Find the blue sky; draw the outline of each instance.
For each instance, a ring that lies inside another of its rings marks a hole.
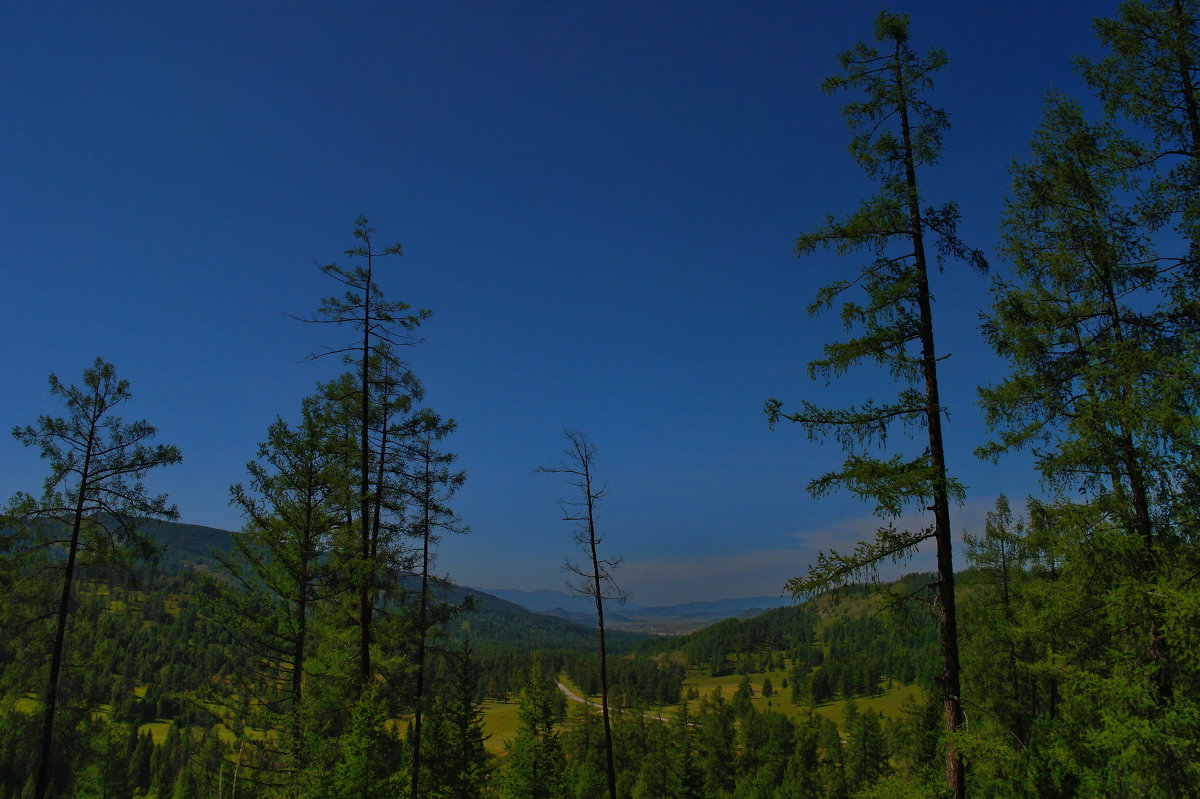
[[[819,284],[855,265],[824,254],[796,261],[793,240],[829,213],[845,214],[872,188],[848,158],[839,97],[818,90],[842,50],[870,34],[877,3],[691,2],[360,2],[52,3],[11,0],[0,14],[0,152],[0,260],[6,302],[0,322],[5,380],[0,422],[6,429],[58,410],[45,390],[47,372],[74,381],[97,354],[115,363],[136,393],[126,415],[150,419],[186,462],[152,478],[190,522],[233,528],[240,522],[227,497],[275,415],[289,416],[336,364],[304,357],[339,334],[294,322],[335,289],[316,266],[340,259],[359,213],[406,249],[379,280],[390,298],[435,310],[410,358],[432,405],[461,425],[452,442],[470,476],[456,506],[474,532],[445,546],[440,567],[461,582],[483,587],[560,588],[572,538],[554,502],[566,489],[533,468],[559,462],[564,425],[593,438],[610,492],[599,517],[610,554],[624,556],[623,583],[644,604],[775,593],[823,547],[850,544],[873,528],[868,509],[848,497],[811,501],[805,482],[841,461],[836,446],[810,443],[798,429],[767,429],[761,406],[768,396],[847,403],[891,390],[885,376],[865,369],[830,387],[808,381],[803,366],[841,331],[834,317],[809,319],[804,311]],[[925,1],[891,8],[911,15],[915,45],[943,47],[950,58],[933,96],[953,120],[942,164],[922,177],[929,201],[958,200],[964,238],[994,256],[1010,161],[1024,153],[1048,88],[1083,97],[1071,56],[1096,53],[1090,19],[1116,5],[1092,2],[973,4]],[[976,527],[998,492],[1020,497],[1037,487],[1024,459],[982,465],[970,453],[987,436],[975,405],[975,387],[1004,373],[977,332],[988,280],[954,265],[936,281],[951,469],[971,488],[955,528]],[[0,493],[39,489],[45,470],[37,455],[5,437],[0,443]]]

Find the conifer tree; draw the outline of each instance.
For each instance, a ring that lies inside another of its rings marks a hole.
[[[385,702],[380,698],[378,689],[372,687],[361,694],[351,711],[349,724],[338,741],[339,754],[332,772],[325,780],[332,799],[353,799],[357,797],[376,797],[396,795],[403,788],[403,775],[398,756],[401,750],[400,743],[390,726]]]
[[[735,717],[730,704],[725,701],[719,688],[714,688],[711,694],[701,699],[695,720],[696,734],[694,739],[696,764],[703,786],[703,796],[723,796],[732,791],[735,783],[734,761],[730,754],[734,751],[735,737]]]
[[[1078,104],[1051,95],[1027,161],[1015,166],[1013,194],[1005,218],[1005,249],[1015,265],[1012,279],[995,281],[995,300],[984,330],[996,351],[1011,365],[1005,380],[981,390],[982,404],[997,437],[980,452],[989,457],[1029,448],[1043,482],[1056,493],[1052,502],[1038,504],[1039,527],[1053,530],[1065,559],[1056,605],[1059,626],[1087,618],[1068,645],[1073,679],[1063,684],[1065,709],[1057,718],[1058,739],[1074,759],[1068,769],[1092,792],[1138,793],[1174,790],[1163,774],[1193,760],[1192,725],[1182,722],[1180,698],[1194,694],[1200,674],[1186,666],[1171,639],[1181,628],[1166,617],[1196,603],[1189,585],[1199,563],[1190,545],[1194,515],[1197,387],[1200,354],[1186,308],[1191,257],[1161,258],[1155,250],[1157,208],[1177,205],[1179,194],[1162,188],[1144,169],[1144,149],[1109,122],[1089,123]],[[1153,738],[1158,764],[1128,754]],[[1069,728],[1102,706],[1127,710],[1103,714],[1074,730]],[[1186,209],[1176,207],[1177,218],[1187,220]]]
[[[51,646],[47,684],[42,700],[42,727],[34,799],[43,799],[49,789],[53,758],[53,741],[68,622],[74,600],[76,574],[81,558],[103,559],[151,552],[150,543],[137,529],[148,518],[177,518],[177,512],[164,495],[149,495],[142,479],[149,470],[183,460],[177,447],[149,444],[158,431],[143,420],[126,424],[114,411],[132,397],[128,381],[117,378],[115,366],[99,358],[84,372],[82,386],[66,386],[52,373],[49,378],[50,393],[65,402],[67,417],[40,416],[36,425],[15,428],[12,435],[25,446],[37,446],[51,468],[40,500],[19,493],[10,504],[12,516],[45,547],[65,547],[61,588]]]
[[[856,715],[853,725],[847,722],[848,743],[845,750],[845,763],[849,787],[852,792],[856,792],[874,784],[884,777],[888,770],[889,753],[880,722],[880,716],[869,709]]]
[[[818,740],[820,751],[820,771],[825,788],[824,799],[845,799],[849,796],[844,756],[844,746],[836,724],[831,719],[822,719]]]
[[[286,744],[286,766],[273,765],[269,781],[291,780],[308,765],[305,701],[319,608],[336,590],[336,543],[354,499],[352,474],[343,458],[344,443],[336,439],[342,433],[319,398],[309,397],[302,402],[300,420],[294,427],[280,418],[269,427],[267,441],[259,445],[258,459],[248,463],[249,485],[237,484],[231,488],[232,501],[246,518],[243,530],[235,534],[229,554],[216,553],[226,575],[212,585],[219,604],[213,609],[247,657],[235,688],[238,697],[255,699],[251,706],[265,714],[262,719],[242,721],[257,729],[273,729]],[[260,734],[251,739],[255,745],[267,744]]]
[[[551,677],[543,672],[540,656],[535,654],[520,700],[518,734],[509,746],[503,772],[502,795],[508,799],[565,799],[567,794],[564,782],[565,761],[554,725],[556,719],[555,706],[555,692]]]
[[[441,732],[425,744],[429,752],[426,795],[438,799],[481,799],[487,789],[491,758],[486,750],[481,705],[476,698],[478,673],[469,639],[464,638],[460,649],[452,655],[453,672],[450,690],[435,709],[434,714]]]
[[[373,623],[381,561],[387,554],[381,548],[380,512],[391,500],[385,496],[384,470],[388,449],[386,422],[398,406],[408,407],[399,388],[405,385],[411,372],[399,356],[399,348],[414,343],[413,333],[430,314],[427,310],[413,311],[407,303],[386,300],[376,280],[377,261],[403,253],[400,243],[378,248],[372,238],[376,231],[365,217],[358,217],[353,235],[362,243],[346,251],[348,257],[361,259],[364,265],[349,268],[333,263],[321,269],[344,289],[342,295],[325,298],[312,322],[352,327],[357,333],[357,340],[319,352],[315,357],[341,354],[354,371],[342,401],[355,405],[354,422],[358,443],[354,456],[358,473],[357,520],[358,536],[355,569],[358,637],[357,650],[359,683],[365,688],[373,677],[371,647]],[[380,433],[373,442],[373,429]]]
[[[1125,0],[1114,17],[1097,19],[1094,26],[1107,55],[1093,63],[1080,58],[1077,62],[1086,81],[1097,92],[1109,117],[1129,123],[1142,135],[1136,163],[1137,168],[1152,167],[1156,174],[1148,186],[1140,208],[1154,227],[1172,226],[1186,245],[1186,252],[1166,262],[1180,265],[1170,279],[1179,285],[1165,298],[1182,313],[1190,309],[1194,319],[1198,301],[1195,290],[1200,280],[1200,151],[1200,74],[1196,71],[1200,58],[1200,4],[1195,0]]]
[[[1033,717],[1037,715],[1036,701],[1030,686],[1027,671],[1030,658],[1019,614],[1024,613],[1023,590],[1031,563],[1024,519],[1015,518],[1007,496],[1001,495],[996,502],[995,510],[988,512],[983,535],[964,535],[968,564],[981,575],[968,608],[964,609],[964,626],[969,638],[964,643],[964,670],[969,673],[978,705],[1000,724],[1005,733],[1004,739],[1018,750],[1028,747]]]
[[[825,91],[858,90],[866,99],[845,104],[843,112],[854,133],[849,151],[880,189],[844,221],[830,217],[815,231],[798,237],[794,251],[801,257],[826,248],[842,256],[864,251],[871,259],[850,276],[821,288],[809,312],[816,313],[841,302],[841,317],[848,328],[861,331],[845,341],[825,345],[823,357],[808,364],[811,377],[828,380],[859,364],[875,364],[887,370],[904,387],[892,402],[869,401],[852,408],[827,408],[805,401],[797,412],[784,412],[781,400],[768,400],[766,411],[772,425],[782,419],[800,423],[812,438],[833,438],[849,452],[842,468],[810,482],[809,493],[818,497],[843,487],[873,503],[879,516],[894,519],[912,505],[932,511],[932,524],[916,531],[882,527],[874,540],[859,545],[849,554],[824,554],[806,576],[787,585],[797,596],[841,584],[873,571],[880,561],[902,557],[926,539],[937,544],[936,607],[940,626],[941,670],[938,680],[948,733],[962,726],[950,503],[963,495],[962,486],[948,476],[944,452],[930,273],[949,256],[982,271],[987,266],[981,253],[964,245],[956,234],[957,205],[924,206],[917,172],[937,162],[948,121],[945,113],[925,100],[934,73],[947,62],[939,49],[921,57],[910,45],[907,16],[881,12],[874,25],[878,49],[862,42],[841,57],[844,72],[825,81]],[[877,457],[868,449],[885,445],[894,426],[926,431],[926,449],[914,457]],[[951,740],[946,753],[946,784],[951,795],[960,799],[965,791],[962,761]],[[848,298],[855,288],[866,294],[864,303]]]
[[[456,457],[453,453],[439,451],[434,445],[457,429],[453,419],[445,420],[431,410],[424,409],[414,417],[408,449],[411,475],[409,479],[413,516],[410,533],[419,543],[420,582],[417,613],[416,677],[412,747],[414,760],[411,772],[410,796],[415,799],[420,796],[421,763],[423,752],[421,739],[424,711],[427,643],[430,635],[432,607],[431,591],[435,582],[432,570],[435,557],[434,547],[443,532],[464,533],[468,530],[447,504],[465,481],[465,472],[451,469]]]

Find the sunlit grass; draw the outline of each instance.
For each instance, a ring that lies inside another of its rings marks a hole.
[[[792,702],[789,673],[786,669],[748,674],[754,694],[750,702],[757,711],[775,711],[797,719],[807,717],[810,711],[833,721],[840,727],[844,726],[846,708],[850,700],[842,699],[828,702],[812,708],[807,701]],[[902,708],[908,699],[919,700],[924,696],[919,687],[890,681],[882,693],[869,697],[857,697],[853,699],[860,711],[871,710],[889,718],[896,718],[902,715]],[[731,674],[714,677],[703,669],[690,669],[681,689],[684,696],[694,687],[700,698],[709,697],[717,690],[726,701],[731,700],[743,678],[742,674]],[[651,706],[642,709],[644,713],[670,718],[678,717],[683,702],[662,706]],[[588,700],[599,703],[599,696],[586,696],[564,678],[560,678],[563,683]],[[774,691],[770,697],[762,696],[764,679],[770,679]],[[698,698],[689,701],[694,711]]]
[[[150,734],[155,745],[160,746],[165,743],[171,723],[168,721],[156,721],[140,725],[138,729],[139,735]]]
[[[482,707],[484,732],[488,737],[485,742],[485,746],[489,753],[494,755],[503,754],[505,750],[505,745],[515,738],[518,730],[519,724],[518,712],[519,706],[517,702],[498,702],[494,700],[487,700]]]

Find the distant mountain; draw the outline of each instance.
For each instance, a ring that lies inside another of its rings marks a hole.
[[[610,603],[606,605],[606,626],[616,629],[663,635],[676,635],[692,631],[728,618],[748,618],[764,611],[790,605],[791,600],[781,597],[759,596],[755,597],[694,602],[665,606],[644,606],[628,602],[624,604]],[[594,601],[589,597],[550,590],[527,591],[512,589],[480,589],[490,594],[506,599],[530,610],[569,620],[579,624],[595,626],[595,614]]]
[[[751,611],[761,612],[793,604],[791,599],[779,596],[760,596],[756,597],[694,602],[674,605],[643,608],[641,614],[668,617],[683,617],[692,616],[729,618]]]
[[[482,588],[481,590],[492,595],[512,602],[532,611],[544,613],[555,611],[559,611],[567,615],[578,613],[595,615],[594,601],[591,597],[559,591],[546,589],[530,591],[511,589],[498,589]],[[624,610],[641,609],[640,605],[628,602],[620,606]]]
[[[436,590],[439,598],[451,602],[461,602],[470,595],[475,609],[457,617],[449,626],[470,635],[472,642],[479,644],[517,645],[530,649],[563,649],[592,651],[596,645],[596,632],[589,619],[581,623],[561,611],[557,613],[536,613],[517,604],[478,589],[453,585]],[[606,638],[610,651],[617,653],[627,652],[635,645],[646,638],[645,634],[615,628]]]

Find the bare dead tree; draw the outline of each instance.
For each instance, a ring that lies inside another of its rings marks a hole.
[[[611,560],[599,557],[599,546],[603,540],[597,533],[595,507],[607,492],[607,486],[597,487],[593,476],[596,448],[585,435],[578,431],[564,430],[568,443],[564,462],[556,467],[539,467],[536,472],[565,475],[567,484],[578,490],[580,499],[560,501],[564,521],[576,522],[575,541],[588,554],[589,562],[582,566],[568,558],[564,568],[578,579],[568,581],[569,588],[579,594],[592,597],[595,603],[599,636],[599,670],[601,694],[601,706],[605,739],[606,771],[609,799],[617,798],[612,738],[609,710],[604,613],[604,599],[624,600],[625,596],[616,584],[612,572],[621,564],[621,559]]]

